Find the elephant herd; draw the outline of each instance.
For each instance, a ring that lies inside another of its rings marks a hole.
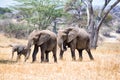
[[[52,52],[53,54],[54,62],[57,62],[57,45],[59,46],[60,50],[60,59],[64,58],[63,57],[63,54],[67,49],[69,47],[71,51],[72,60],[76,60],[75,53],[75,48],[79,53],[79,60],[81,61],[83,59],[82,55],[82,51],[85,50],[86,50],[91,60],[95,60],[94,59],[91,53],[90,48],[90,38],[88,33],[83,29],[76,27],[69,27],[63,30],[59,30],[57,35],[54,33],[48,30],[35,30],[32,32],[30,34],[28,38],[28,42],[25,50],[27,50],[26,53],[25,57],[25,61],[29,58],[30,54],[30,52],[32,45],[34,45],[34,49],[32,55],[32,62],[36,61],[36,54],[37,54],[40,47],[41,52],[41,62],[49,62],[49,52]]]

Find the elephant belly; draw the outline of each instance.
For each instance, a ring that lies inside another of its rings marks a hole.
[[[79,41],[78,43],[77,41],[76,48],[79,49],[83,49],[87,48],[86,41]]]
[[[57,42],[56,41],[50,40],[49,42],[48,40],[46,47],[47,45],[47,51],[52,51],[56,46]]]

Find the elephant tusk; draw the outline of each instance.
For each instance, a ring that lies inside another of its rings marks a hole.
[[[60,46],[62,47],[62,51],[64,51],[63,44]]]

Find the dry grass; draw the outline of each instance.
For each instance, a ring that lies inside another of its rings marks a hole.
[[[11,48],[0,48],[0,80],[120,80],[120,43],[103,43],[96,49],[98,50],[92,50],[93,55],[95,59],[94,61],[90,61],[90,60],[86,52],[84,51],[83,57],[83,61],[71,61],[71,57],[69,48],[68,51],[64,53],[64,60],[62,60],[62,61],[58,59],[58,63],[54,63],[53,61],[52,54],[50,54],[50,62],[48,63],[40,63],[40,54],[37,55],[37,62],[33,63],[31,63],[31,56],[30,59],[25,63],[23,62],[24,58],[23,60],[24,57],[22,57],[21,61],[16,63],[15,61],[16,57],[16,55],[14,56],[14,60],[12,61],[10,60],[11,54]],[[1,35],[0,36],[0,45],[4,45],[5,46],[10,44],[8,43],[21,43],[25,44],[28,42],[25,40],[20,40],[12,38],[6,38],[5,36]],[[78,54],[76,50],[76,56],[78,59]],[[58,51],[57,53],[59,53],[59,51],[58,49]],[[58,54],[58,58],[59,56],[59,54]]]

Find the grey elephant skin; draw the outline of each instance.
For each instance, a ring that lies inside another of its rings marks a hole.
[[[34,46],[34,48],[32,56],[32,62],[36,61],[36,54],[38,53],[39,47],[41,50],[41,62],[49,62],[49,52],[52,51],[54,59],[54,62],[57,62],[56,52],[57,50],[57,38],[56,34],[48,30],[40,30],[42,31],[38,30],[33,30],[35,31],[31,32],[28,38],[27,50],[28,48],[29,50],[32,46],[33,44]],[[30,54],[28,52],[26,60],[27,59],[28,59]]]
[[[31,50],[30,49],[28,50],[26,46],[27,45],[17,44],[11,44],[8,46],[12,47],[12,54],[11,61],[13,59],[14,53],[15,52],[17,52],[17,57],[16,61],[18,61],[20,59],[21,55],[25,55],[23,56],[26,58],[27,53],[31,54],[30,53]],[[27,59],[25,59],[25,60],[26,60]]]
[[[60,48],[60,59],[64,58],[63,57],[64,50],[65,52],[67,50],[67,46],[70,48],[71,52],[72,60],[76,60],[75,53],[75,49],[77,49],[79,53],[79,60],[81,61],[83,59],[82,55],[82,51],[85,49],[87,52],[91,60],[93,60],[94,59],[91,53],[90,46],[90,38],[88,33],[83,29],[76,27],[69,27],[63,30],[59,30],[58,33],[58,39],[57,37],[58,41],[58,45]]]

